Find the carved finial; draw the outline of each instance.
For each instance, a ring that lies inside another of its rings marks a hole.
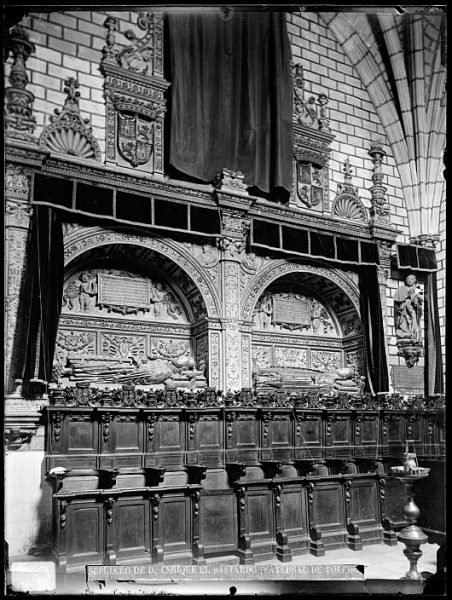
[[[117,52],[114,47],[116,42],[115,32],[118,31],[118,19],[111,17],[109,17],[105,20],[104,25],[108,30],[106,37],[106,45],[102,48],[103,57],[102,61],[110,61],[115,62]]]
[[[27,33],[23,27],[15,26],[10,31],[6,41],[6,45],[8,56],[10,52],[14,60],[9,77],[10,87],[5,90],[5,113],[6,137],[20,138],[30,141],[34,141],[32,134],[36,126],[35,118],[32,114],[32,106],[34,99],[34,95],[29,91],[25,89],[29,81],[26,69],[26,62],[30,54],[36,51],[34,44],[29,41]]]
[[[352,168],[350,164],[349,158],[347,157],[344,162],[343,169],[342,169],[344,173],[344,182],[349,183],[351,183],[352,179]]]
[[[63,90],[67,95],[64,105],[63,110],[79,113],[79,102],[80,92],[76,90],[79,88],[79,83],[74,77],[70,77],[65,80],[65,86]],[[59,110],[57,113],[55,110],[56,114],[59,114]]]
[[[382,166],[383,160],[386,155],[383,146],[383,142],[379,139],[374,139],[371,143],[368,153],[370,156],[374,165],[372,177],[373,186],[370,188],[372,205],[371,212],[371,216],[373,221],[383,222],[389,225],[389,218],[390,210],[385,197],[386,188],[382,185],[383,175]]]

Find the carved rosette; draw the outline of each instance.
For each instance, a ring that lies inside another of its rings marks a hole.
[[[79,107],[79,100],[80,94],[77,90],[80,84],[74,78],[70,77],[65,80],[64,92],[67,96],[62,111],[55,109],[55,116],[50,116],[50,124],[45,127],[42,132],[39,139],[39,144],[41,148],[57,154],[62,154],[100,161],[101,154],[99,145],[92,134],[92,127],[89,126],[89,119],[81,117]]]
[[[108,31],[101,64],[101,70],[105,79],[104,87],[106,102],[106,161],[163,175],[163,121],[166,105],[164,94],[169,84],[163,77],[163,17],[161,13],[141,12],[138,17],[137,26],[146,33],[139,39],[130,29],[123,34],[131,44],[119,51],[115,48],[115,37],[118,30],[118,20],[108,16],[104,24]]]

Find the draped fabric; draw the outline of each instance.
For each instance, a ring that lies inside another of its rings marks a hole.
[[[39,380],[43,382],[49,382],[51,378],[54,352],[63,291],[64,257],[62,226],[58,212],[51,207],[35,205],[33,211],[28,252],[30,257],[29,270],[29,298],[23,303],[28,314],[24,316],[28,327],[25,333],[25,346],[24,359],[19,376],[27,383],[31,380]]]
[[[425,372],[426,378],[425,385],[426,393],[429,395],[444,393],[443,383],[442,362],[441,342],[437,294],[437,274],[434,272],[429,274],[427,278],[426,290],[426,346],[425,350],[426,356],[426,365]]]
[[[362,324],[364,332],[366,356],[366,372],[367,386],[372,394],[389,391],[389,380],[385,350],[384,329],[381,303],[377,272],[377,267],[369,266],[360,270],[359,279],[360,301],[360,308]]]
[[[243,172],[247,186],[255,186],[266,194],[280,187],[290,192],[292,185],[292,120],[293,104],[290,64],[290,49],[284,13],[274,12],[249,12],[235,11],[229,20],[222,19],[219,13],[176,13],[168,15],[171,68],[171,109],[170,164],[184,174],[210,183],[224,168]]]

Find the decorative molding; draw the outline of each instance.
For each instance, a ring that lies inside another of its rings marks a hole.
[[[235,172],[230,170],[226,168],[223,168],[221,173],[217,175],[213,183],[215,188],[224,192],[236,193],[240,193],[242,195],[248,195],[247,186],[244,181],[244,174],[240,171]]]
[[[26,69],[26,63],[30,55],[35,52],[35,45],[29,41],[27,32],[22,26],[14,25],[6,36],[6,58],[11,54],[13,61],[9,77],[10,87],[5,88],[5,137],[25,141],[35,142],[33,135],[36,124],[36,120],[32,113],[32,107],[35,97],[26,87],[29,81]]]
[[[359,198],[357,188],[352,185],[352,171],[348,157],[344,163],[343,169],[344,175],[344,183],[338,185],[338,192],[333,203],[332,210],[332,215],[337,218],[348,220],[366,222],[367,220],[367,214],[364,206]]]
[[[50,116],[50,124],[45,127],[42,132],[39,139],[39,146],[43,149],[48,150],[57,154],[62,154],[100,161],[101,153],[100,148],[92,133],[92,127],[89,126],[89,119],[83,119],[80,114],[79,103],[80,92],[78,92],[79,82],[71,76],[65,80],[64,92],[67,96],[62,111],[58,109],[54,110],[56,116]]]

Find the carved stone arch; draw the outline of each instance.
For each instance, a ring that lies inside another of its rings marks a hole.
[[[69,229],[64,239],[64,258],[66,267],[75,259],[89,250],[99,247],[115,244],[131,245],[152,250],[168,258],[185,272],[198,288],[206,307],[208,318],[220,318],[220,303],[217,291],[212,281],[208,279],[203,270],[196,260],[182,244],[155,234],[151,237],[143,235],[138,232],[117,230],[113,227],[107,230],[100,227],[88,227],[76,226]]]
[[[251,321],[256,302],[267,287],[278,279],[287,274],[294,273],[311,273],[332,281],[349,299],[357,313],[360,317],[359,298],[359,291],[357,285],[341,273],[336,270],[324,267],[289,262],[283,259],[276,259],[271,261],[251,279],[244,291],[242,298],[242,311],[241,318],[245,321]]]

